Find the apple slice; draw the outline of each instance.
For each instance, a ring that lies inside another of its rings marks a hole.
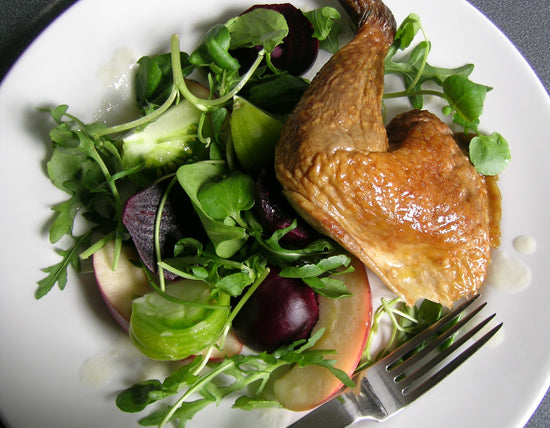
[[[131,306],[133,299],[142,296],[151,291],[148,285],[147,279],[142,269],[131,263],[131,260],[138,260],[137,252],[130,247],[123,246],[116,271],[112,269],[113,256],[115,248],[114,241],[110,241],[93,255],[93,266],[97,284],[103,298],[110,313],[120,326],[127,332],[131,313]]]
[[[109,311],[117,323],[128,333],[132,304],[135,298],[140,297],[151,291],[145,274],[142,269],[134,265],[130,260],[138,260],[137,252],[131,247],[123,246],[116,271],[112,269],[112,265],[115,243],[111,241],[93,254],[93,266],[97,284],[103,299]],[[240,353],[243,347],[242,343],[236,338],[231,330],[226,338],[222,350],[215,349],[210,356],[210,359],[218,359]]]
[[[337,353],[326,357],[336,360],[335,366],[351,376],[358,364],[364,347],[371,328],[372,318],[372,303],[370,286],[364,265],[357,260],[353,260],[355,271],[339,276],[344,282],[353,296],[348,298],[332,299],[319,296],[319,318],[311,334],[324,327],[325,333],[312,349],[333,349]],[[331,398],[340,390],[343,385],[328,369],[317,366],[299,367],[295,366],[274,382],[273,389],[276,398],[287,409],[297,411],[303,411],[311,409],[323,403]]]

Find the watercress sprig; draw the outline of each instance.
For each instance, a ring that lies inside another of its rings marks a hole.
[[[486,175],[499,175],[509,163],[511,156],[508,144],[504,137],[496,132],[486,136],[479,129],[481,116],[486,94],[493,88],[471,81],[469,77],[475,67],[471,63],[457,68],[448,68],[434,67],[427,62],[431,46],[417,14],[410,14],[397,29],[394,41],[387,54],[385,62],[385,73],[400,76],[405,84],[405,90],[399,92],[385,93],[383,98],[388,99],[406,96],[414,108],[419,109],[423,108],[423,96],[430,95],[440,97],[448,103],[442,110],[443,114],[451,117],[453,122],[463,128],[466,133],[474,131],[475,135],[469,146],[469,157],[479,173]],[[424,40],[408,51],[418,31],[423,33]],[[424,88],[423,83],[430,81],[441,89]],[[397,52],[407,50],[407,54],[403,60],[396,57]]]
[[[356,369],[355,373],[358,373],[375,363],[428,327],[436,322],[448,312],[441,304],[425,299],[417,307],[416,305],[408,306],[399,296],[392,299],[381,298],[380,305],[375,312],[373,316],[373,321],[370,334],[367,340],[360,363]],[[379,331],[385,318],[388,318],[390,322],[390,336],[383,347],[374,356],[372,351],[373,341]],[[455,339],[452,335],[448,340],[441,345],[443,347],[448,346]],[[460,318],[455,318],[449,326],[457,322]]]

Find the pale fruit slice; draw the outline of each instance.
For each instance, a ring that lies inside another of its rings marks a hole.
[[[333,349],[337,353],[326,357],[336,360],[335,366],[351,376],[358,364],[371,327],[372,315],[372,305],[371,292],[365,267],[355,259],[353,263],[355,271],[338,277],[344,281],[353,296],[348,298],[332,299],[319,296],[319,319],[312,333],[322,328],[326,329],[324,335],[312,349]],[[273,388],[275,396],[286,409],[297,411],[302,411],[311,409],[323,403],[334,396],[342,387],[341,382],[325,368],[317,366],[299,367],[295,366],[274,382]]]
[[[134,265],[130,260],[138,260],[137,252],[131,247],[123,246],[116,270],[112,269],[115,245],[114,241],[110,241],[102,248],[93,254],[93,266],[97,284],[103,299],[114,320],[128,333],[132,305],[132,301],[136,298],[151,292],[146,275],[142,269]],[[241,353],[243,346],[230,330],[221,350],[216,348],[210,355],[210,359],[217,359]]]
[[[140,297],[151,291],[148,285],[148,281],[142,269],[132,264],[131,260],[138,260],[137,253],[131,247],[123,246],[116,270],[112,269],[115,246],[114,241],[110,241],[102,248],[94,253],[93,258],[93,264],[94,272],[99,289],[110,313],[117,322],[124,330],[128,331],[129,323],[131,312],[131,306],[133,299]]]

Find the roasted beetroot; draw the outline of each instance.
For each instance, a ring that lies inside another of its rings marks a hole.
[[[151,186],[129,198],[125,206],[122,219],[144,264],[153,272],[157,272],[154,238],[156,216],[160,201],[166,190],[168,184],[166,180]],[[162,211],[159,234],[159,241],[162,258],[173,257],[175,244],[183,237],[192,237],[203,240],[204,233],[201,225],[193,209],[191,202],[181,186],[177,184],[171,190]],[[165,278],[172,280],[176,277],[169,272],[165,272]]]
[[[285,18],[289,28],[289,32],[283,43],[277,46],[271,53],[271,60],[274,66],[282,70],[287,70],[291,75],[299,76],[306,72],[312,65],[317,57],[319,46],[319,41],[313,37],[313,26],[301,11],[294,6],[288,3],[272,4],[255,5],[246,10],[243,14],[258,8],[264,8],[274,10],[282,14]],[[254,48],[239,48],[232,51],[232,55],[239,61],[243,70],[247,70],[255,59],[261,47]]]
[[[292,343],[293,341],[309,337],[310,333],[318,318],[319,312],[316,295],[311,288],[299,279],[291,278],[283,278],[278,275],[278,270],[274,268],[238,313],[233,322],[233,329],[238,339],[248,347],[258,352],[265,351],[272,352],[281,346]]]
[[[299,216],[290,205],[281,193],[282,189],[275,176],[273,168],[268,168],[261,171],[256,182],[256,199],[255,208],[258,219],[265,232],[270,235],[277,230],[286,228],[291,225],[294,220],[297,219],[297,227],[285,235],[281,240],[281,244],[290,245],[294,247],[304,247],[318,237],[317,233],[303,220]]]

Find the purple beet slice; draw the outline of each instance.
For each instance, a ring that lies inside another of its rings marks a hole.
[[[289,245],[296,248],[303,248],[320,237],[294,210],[286,199],[282,194],[282,189],[276,178],[274,170],[271,166],[263,169],[260,173],[256,182],[256,201],[254,208],[260,223],[269,236],[278,230],[287,228],[292,224],[294,220],[297,220],[297,227],[288,233],[280,240],[281,244]]]
[[[153,272],[158,272],[154,239],[156,217],[160,202],[168,186],[168,179],[151,186],[129,198],[125,205],[122,220],[132,239],[140,257],[147,268]],[[159,242],[161,258],[169,258],[174,256],[174,247],[178,240],[184,237],[193,237],[202,240],[203,229],[184,190],[177,183],[172,188],[165,203],[161,217],[159,233]],[[178,276],[165,271],[164,275],[166,279],[173,280]]]
[[[300,76],[310,68],[317,58],[319,47],[319,43],[318,39],[313,38],[314,29],[311,23],[302,12],[301,10],[288,3],[283,3],[279,4],[270,4],[254,5],[241,14],[247,13],[255,9],[262,8],[274,10],[282,14],[285,18],[289,28],[289,32],[283,43],[276,47],[271,54],[271,60],[274,66],[280,69],[285,70],[295,76]],[[258,51],[262,47],[253,47],[251,48],[237,48],[231,52],[241,65],[242,69],[247,70],[255,59]]]

